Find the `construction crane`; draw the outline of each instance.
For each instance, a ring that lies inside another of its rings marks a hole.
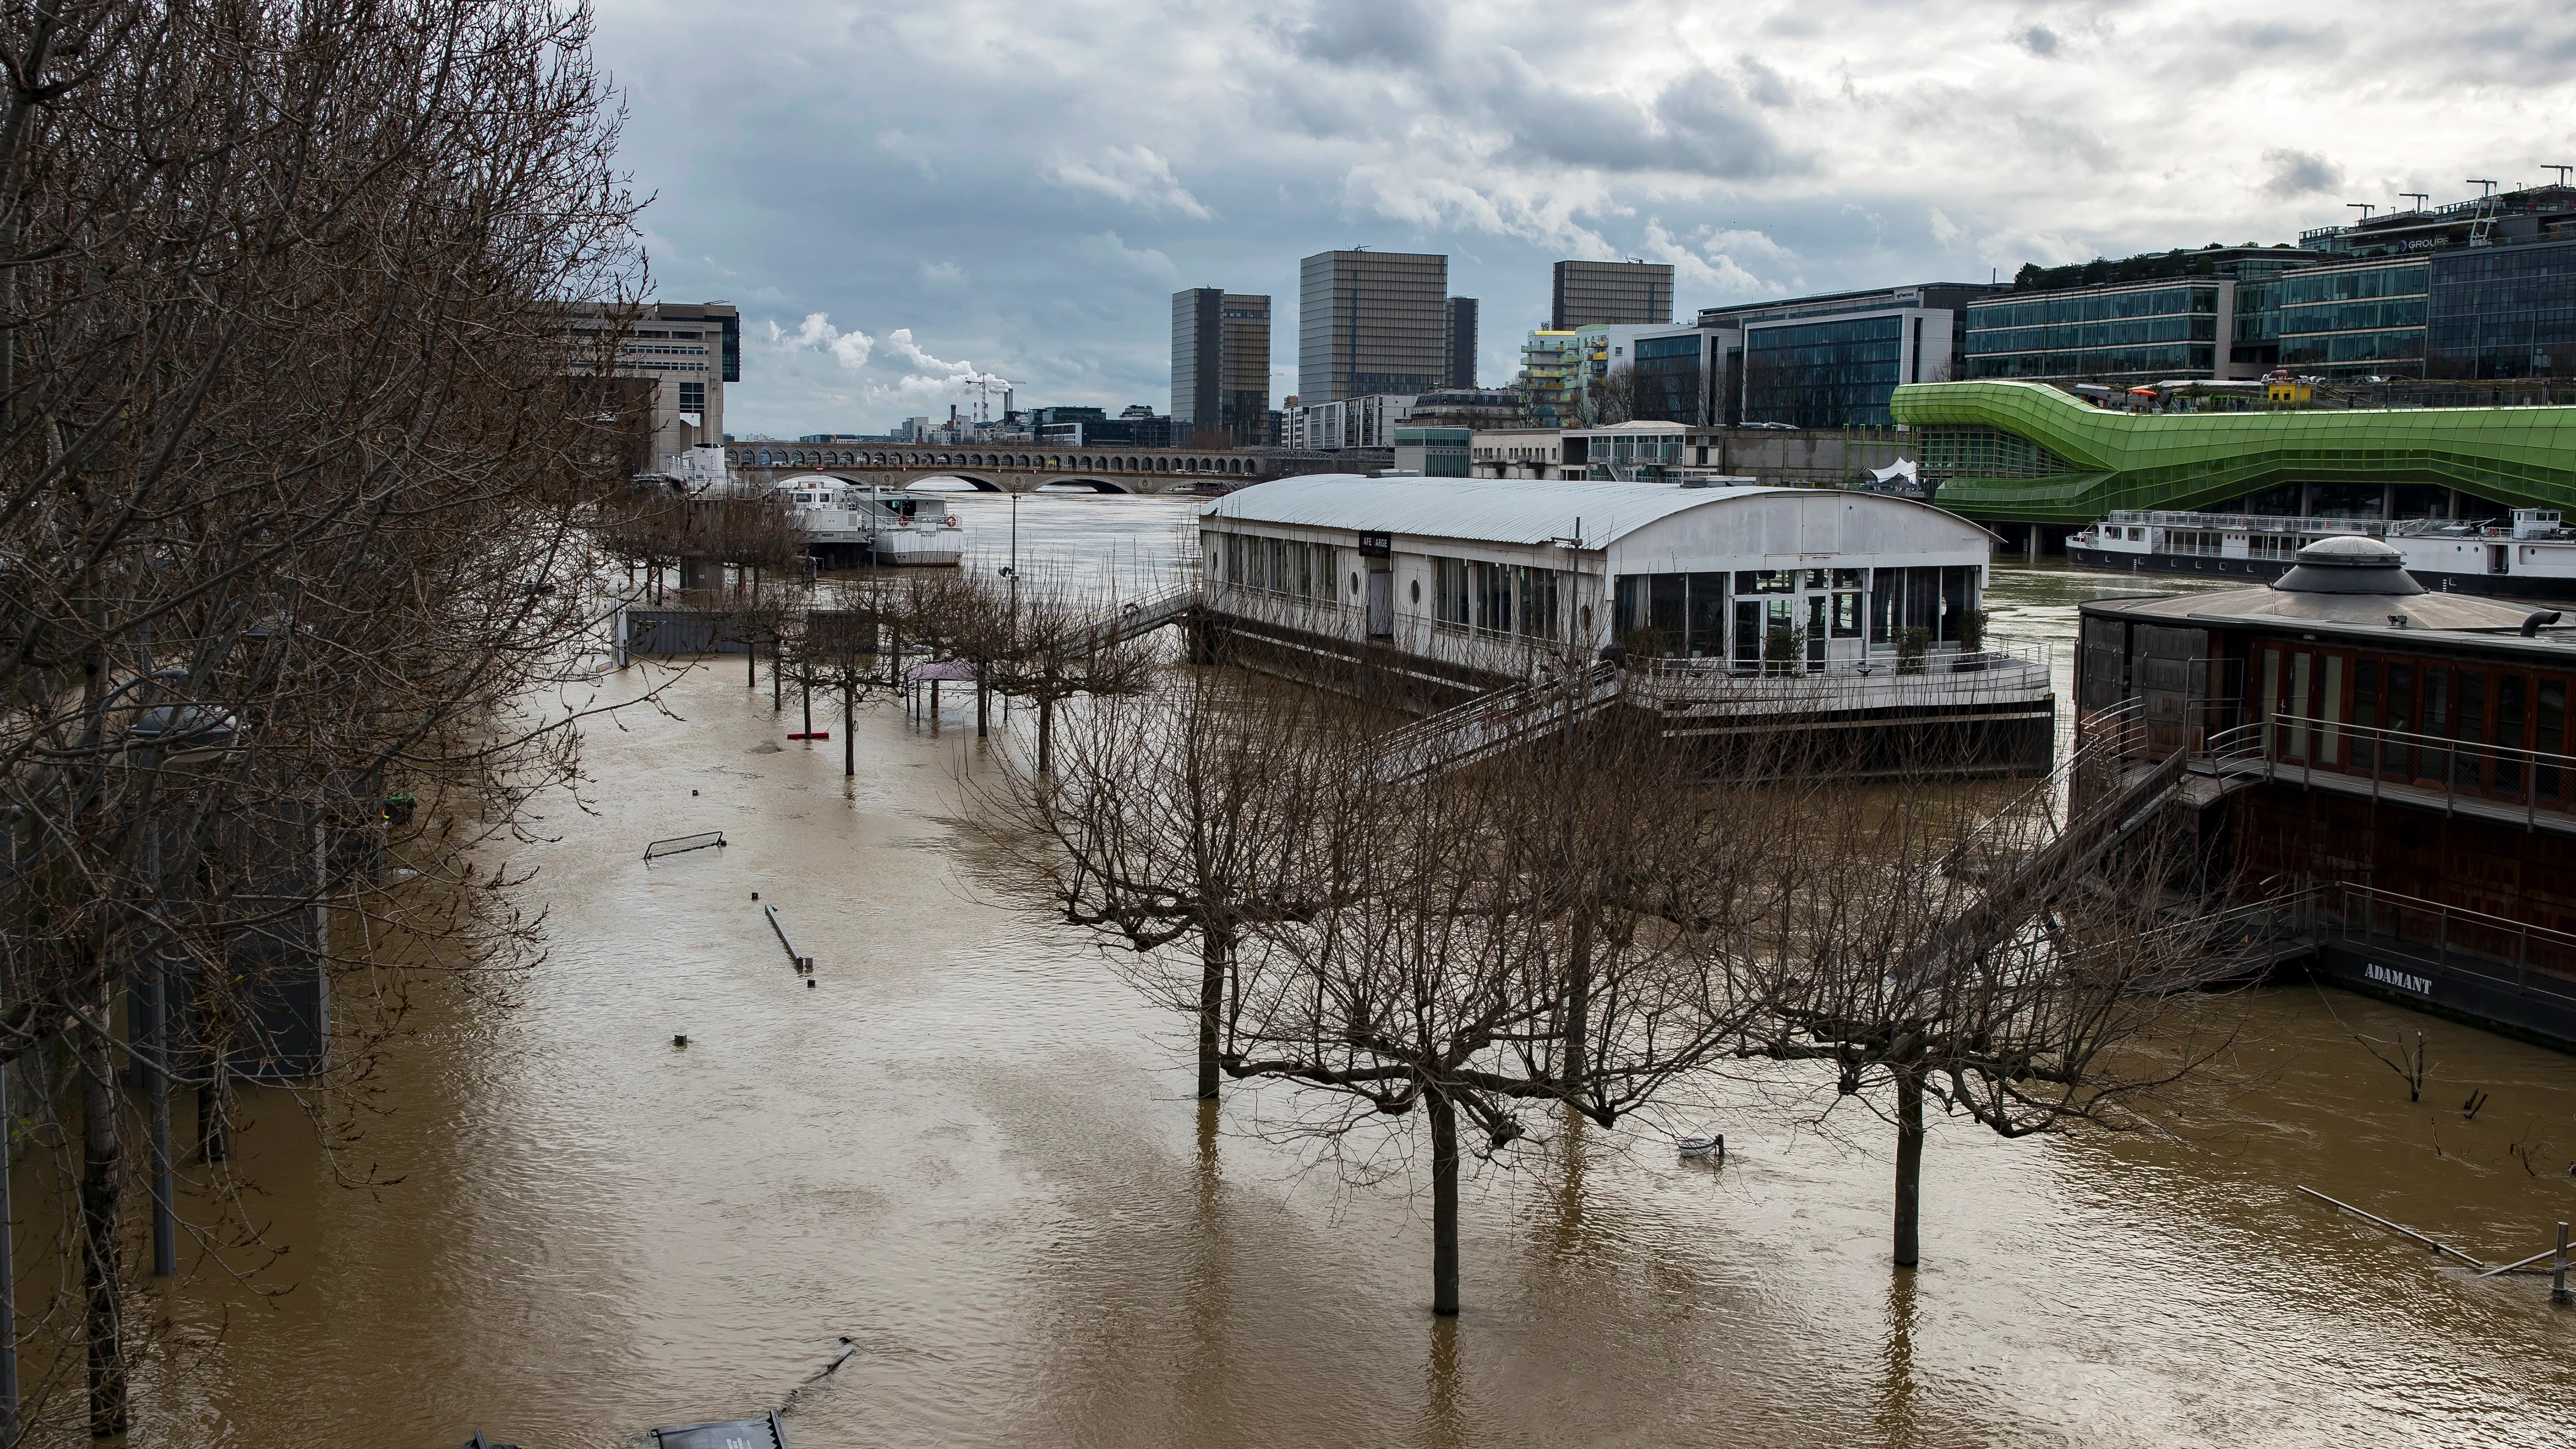
[[[2425,203],[2429,201],[2429,193],[2398,193],[2404,198],[2414,201],[2416,205],[2411,209],[2416,212],[2422,212],[2425,208]]]
[[[1021,384],[1011,380],[978,375],[970,385],[976,388],[979,393],[975,419],[978,425],[986,425],[993,421],[990,408],[991,392],[997,388],[1003,390],[1005,395],[1005,415],[1010,410],[1011,390]]]

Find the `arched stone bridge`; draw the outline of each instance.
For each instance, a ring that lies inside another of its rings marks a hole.
[[[766,483],[802,472],[821,471],[897,488],[928,477],[955,477],[988,492],[1027,492],[1051,484],[1086,486],[1101,492],[1154,493],[1198,489],[1225,490],[1272,478],[1333,471],[1367,471],[1391,465],[1391,454],[1368,450],[1325,453],[1108,447],[1086,448],[836,443],[817,444],[756,441],[725,444],[728,462],[740,477]]]

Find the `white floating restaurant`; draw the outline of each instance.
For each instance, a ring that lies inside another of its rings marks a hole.
[[[1956,768],[2045,769],[2051,754],[2055,705],[2045,645],[2007,645],[1985,637],[1983,604],[1992,534],[1948,511],[1892,495],[1799,488],[1563,480],[1409,478],[1315,475],[1266,482],[1230,493],[1199,510],[1204,621],[1241,662],[1332,682],[1346,679],[1388,700],[1425,712],[1599,659],[1622,670],[1621,699],[1659,711],[1670,733],[1716,735],[1795,728],[1841,731],[1856,742],[1940,751]]]

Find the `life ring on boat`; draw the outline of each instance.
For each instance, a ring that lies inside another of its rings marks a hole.
[[[943,526],[950,527],[954,527],[958,526],[959,521],[956,515],[952,513],[944,517],[943,522]]]

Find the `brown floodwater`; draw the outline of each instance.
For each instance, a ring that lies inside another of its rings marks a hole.
[[[1629,1133],[1546,1131],[1536,1147],[1479,1169],[1466,1190],[1463,1317],[1428,1314],[1429,1228],[1400,1130],[1337,1166],[1267,1129],[1296,1116],[1294,1092],[1235,1090],[1212,1115],[1192,1103],[1185,1024],[1141,1002],[1083,937],[1000,905],[949,824],[984,759],[959,698],[936,729],[888,707],[861,716],[857,779],[842,780],[840,742],[799,744],[735,661],[670,683],[671,718],[642,710],[589,736],[587,808],[556,804],[547,843],[513,850],[553,949],[506,1010],[427,988],[352,1160],[402,1180],[370,1191],[336,1186],[305,1125],[269,1090],[238,1147],[283,1260],[261,1277],[276,1299],[211,1275],[145,1290],[171,1320],[139,1371],[137,1444],[445,1448],[477,1429],[532,1449],[622,1445],[652,1425],[761,1413],[854,1340],[858,1353],[785,1416],[797,1449],[889,1445],[2563,1445],[2576,1325],[2534,1278],[2480,1280],[2294,1193],[2305,1183],[2499,1260],[2535,1250],[2576,1205],[2576,1059],[2304,983],[2249,992],[2233,1077],[2180,1138],[1999,1140],[1967,1123],[1935,1122],[1927,1156],[1923,1267],[1888,1265],[1890,1131],[1847,1101],[1817,1131],[1769,1081],[1722,1082]],[[1022,555],[1080,563],[1113,546],[1155,557],[1187,506],[1176,500],[1044,499],[1021,504]],[[1998,578],[1997,633],[2072,638],[2071,602],[2100,582],[2043,569]],[[2422,1104],[2352,1037],[2422,1030],[2434,1074]],[[805,989],[751,898],[779,906],[821,983]],[[1724,1130],[1722,1168],[1675,1158],[1673,1127]],[[707,828],[729,846],[643,864],[644,841]],[[1005,503],[958,500],[983,545]],[[605,687],[630,694],[664,673],[637,667]]]

